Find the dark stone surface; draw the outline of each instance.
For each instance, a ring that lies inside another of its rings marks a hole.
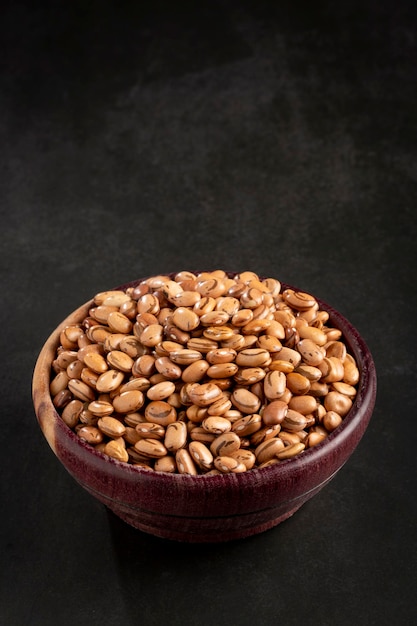
[[[3,1],[0,19],[0,183],[2,327],[1,527],[0,622],[7,625],[126,624],[271,624],[279,620],[289,625],[412,624],[417,619],[414,591],[416,568],[415,351],[417,198],[417,68],[416,3],[411,1],[291,2],[220,0],[213,2],[15,2]],[[234,270],[251,269],[309,290],[341,311],[359,329],[373,353],[379,377],[377,405],[371,425],[353,457],[330,485],[284,524],[256,538],[215,547],[181,546],[145,536],[119,522],[73,482],[50,452],[36,423],[30,396],[31,373],[41,345],[60,320],[97,291],[155,272],[218,267]]]

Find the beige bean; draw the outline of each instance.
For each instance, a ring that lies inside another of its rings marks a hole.
[[[320,382],[329,383],[333,383],[342,380],[344,375],[344,366],[341,360],[335,357],[324,357],[323,361],[319,364],[319,368],[323,374]]]
[[[174,453],[185,446],[187,441],[187,427],[185,422],[177,421],[167,425],[164,440],[164,444],[169,452]]]
[[[163,294],[167,300],[171,302],[175,302],[175,297],[184,291],[180,284],[171,280],[169,280],[160,285],[160,289]]]
[[[190,436],[191,440],[195,441],[199,441],[209,445],[213,442],[216,437],[213,433],[210,433],[200,426],[194,426],[190,432]]]
[[[355,363],[351,362],[350,360],[346,359],[344,363],[344,369],[343,382],[352,385],[357,385],[360,379],[360,373]]]
[[[198,351],[187,348],[181,348],[183,349],[174,350],[170,352],[170,357],[171,361],[177,364],[181,365],[185,365],[187,366],[199,360],[202,358],[202,353]]]
[[[240,303],[238,299],[234,297],[230,296],[225,296],[217,299],[216,306],[216,311],[223,312],[227,314],[228,318],[232,317],[238,312],[240,307]]]
[[[158,315],[160,308],[160,303],[157,297],[154,294],[148,293],[143,295],[138,299],[137,304],[137,312],[140,314],[145,313],[149,313],[153,315]]]
[[[146,394],[149,400],[164,400],[168,398],[172,394],[175,392],[175,384],[171,381],[165,381],[158,383],[149,388]]]
[[[99,376],[98,374],[89,368],[85,367],[84,367],[81,372],[81,373],[80,377],[82,381],[90,387],[94,389],[96,389],[96,387]]]
[[[231,397],[231,401],[234,406],[245,414],[253,414],[258,412],[261,403],[259,398],[252,392],[245,388],[238,388],[233,391]]]
[[[177,307],[194,307],[201,299],[201,295],[199,292],[191,290],[186,290],[179,293],[172,298],[172,303]]]
[[[118,393],[122,393],[126,391],[136,390],[140,391],[144,393],[148,390],[151,384],[148,378],[144,377],[140,377],[136,378],[133,378],[122,384],[117,390]]]
[[[197,441],[193,441],[189,443],[188,449],[190,454],[195,463],[202,469],[207,471],[211,469],[213,465],[213,456],[209,449],[204,443]]]
[[[193,350],[197,350],[202,354],[206,354],[211,350],[217,348],[218,346],[217,342],[203,337],[192,337],[187,343],[187,348]]]
[[[334,382],[331,386],[332,390],[336,391],[345,395],[352,399],[356,396],[357,392],[356,388],[352,385],[350,385],[344,382]]]
[[[81,377],[81,373],[84,367],[84,363],[80,361],[78,359],[70,363],[66,369],[66,371],[68,378],[79,378]]]
[[[285,289],[282,294],[284,300],[290,307],[299,311],[304,311],[313,307],[316,303],[315,298],[311,295],[305,292],[292,290],[293,289]]]
[[[200,293],[200,300],[196,302],[192,310],[197,313],[200,317],[206,314],[211,312],[215,309],[216,303],[216,299],[209,296],[203,296],[202,298]]]
[[[298,412],[305,416],[314,413],[317,408],[317,400],[314,396],[308,395],[299,395],[301,396],[294,395],[290,400],[288,404],[289,408]]]
[[[137,441],[134,446],[135,450],[145,457],[152,458],[158,458],[162,457],[167,456],[168,452],[164,445],[160,440],[151,438],[144,438]]]
[[[178,471],[181,474],[197,475],[198,473],[194,462],[188,450],[182,448],[175,453],[175,458]]]
[[[319,381],[322,376],[322,372],[319,368],[307,365],[302,363],[297,367],[295,371],[300,374],[307,378],[310,382]]]
[[[279,359],[273,359],[271,363],[267,368],[271,371],[278,371],[287,374],[293,371],[294,371],[294,365],[288,361],[283,360]]]
[[[326,439],[326,435],[319,433],[311,431],[310,432],[305,443],[308,448],[313,447],[317,445]]]
[[[228,348],[217,348],[207,352],[206,359],[210,365],[228,363],[233,362],[236,357],[237,353],[236,351]]]
[[[128,355],[133,360],[145,354],[145,349],[139,339],[133,335],[126,335],[120,342],[119,347],[120,351]]]
[[[341,424],[343,420],[342,416],[334,411],[327,411],[325,415],[323,416],[322,423],[328,432],[331,432],[337,428]]]
[[[211,297],[215,299],[222,296],[226,293],[226,289],[223,280],[215,277],[210,277],[210,278],[198,280],[195,286],[196,291],[200,293],[204,297]]]
[[[201,316],[200,319],[202,326],[210,327],[213,326],[222,326],[226,324],[229,320],[229,315],[224,311],[215,310],[206,313]]]
[[[352,400],[347,396],[343,394],[336,391],[331,391],[324,397],[324,405],[327,411],[333,411],[339,414],[344,418],[350,410],[352,406]]]
[[[175,473],[177,470],[177,465],[174,457],[168,455],[163,457],[156,459],[154,465],[154,470],[158,472]]]
[[[307,393],[310,389],[311,384],[308,378],[307,378],[301,374],[294,372],[292,372],[287,375],[286,380],[286,384],[288,388],[293,394],[302,395]]]
[[[155,371],[155,363],[156,359],[153,355],[145,354],[136,359],[132,367],[132,374],[137,377],[142,377],[151,376]]]
[[[143,406],[144,402],[144,396],[142,392],[136,389],[125,391],[113,397],[112,403],[114,408],[116,412],[124,414],[134,412],[138,410]]]
[[[225,348],[231,349],[236,351],[240,351],[241,349],[245,348],[246,343],[245,338],[243,335],[239,334],[235,334],[226,340],[222,340],[221,342],[221,346]]]
[[[314,343],[319,346],[324,346],[328,340],[327,336],[324,332],[319,329],[309,325],[305,325],[298,328],[299,335],[301,339],[310,339]]]
[[[94,297],[94,303],[97,305],[114,306],[118,307],[124,302],[131,299],[124,291],[120,290],[107,290],[102,292],[97,293]],[[113,304],[109,304],[110,301]]]

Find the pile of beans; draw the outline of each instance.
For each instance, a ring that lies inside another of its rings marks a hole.
[[[50,390],[54,405],[64,421],[78,436],[101,452],[120,461],[157,471],[196,475],[247,471],[289,459],[318,444],[340,425],[352,406],[360,376],[356,362],[348,352],[340,330],[328,325],[329,316],[308,293],[283,288],[275,278],[260,279],[257,274],[247,271],[231,277],[221,270],[197,273],[184,271],[172,276],[153,276],[128,289],[102,292],[95,296],[87,316],[78,324],[67,326],[60,334],[60,344],[53,362]]]

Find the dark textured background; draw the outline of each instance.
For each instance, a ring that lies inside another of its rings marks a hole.
[[[191,2],[30,2],[3,1],[0,18],[0,55],[1,379],[0,477],[1,507],[0,623],[5,626],[65,626],[69,624],[211,626],[215,624],[321,626],[412,624],[416,623],[416,388],[417,84],[417,4],[411,1],[279,2],[226,0]],[[251,269],[308,290],[335,306],[359,329],[374,354],[379,382],[377,405],[371,425],[353,457],[328,487],[284,524],[258,537],[219,546],[189,546],[158,540],[135,531],[110,516],[67,475],[49,449],[37,425],[29,394],[33,367],[43,341],[66,314],[98,291],[153,273],[206,268]]]

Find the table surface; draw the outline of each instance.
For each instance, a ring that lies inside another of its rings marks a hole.
[[[0,623],[6,625],[154,625],[274,624],[322,626],[416,624],[416,383],[417,106],[417,4],[411,1],[291,2],[242,1],[156,2],[150,3],[4,2],[0,21],[2,69],[0,79],[1,168],[0,172],[2,340]],[[351,459],[325,489],[282,525],[250,539],[217,545],[184,545],[147,536],[117,520],[73,481],[51,452],[37,424],[31,402],[31,378],[36,357],[47,336],[67,314],[98,291],[153,273],[205,268],[249,269],[308,290],[341,311],[361,332],[373,354],[378,374],[378,399],[369,428]]]

